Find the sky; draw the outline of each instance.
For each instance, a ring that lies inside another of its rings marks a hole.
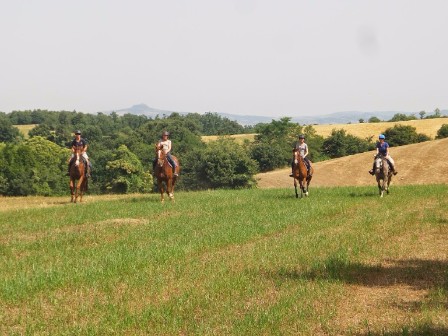
[[[245,115],[284,117],[323,115],[343,111],[376,111],[431,112],[435,109],[448,109],[448,1],[442,0],[275,0],[75,0],[0,0],[0,111],[8,113],[14,110],[40,109],[76,111],[90,113],[122,109],[141,103],[157,109],[182,112],[217,112]]]

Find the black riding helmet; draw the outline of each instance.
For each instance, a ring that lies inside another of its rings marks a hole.
[[[302,134],[301,134],[297,137],[300,139],[305,139],[305,136]]]
[[[76,130],[75,133],[75,135],[81,135],[81,131],[80,130]]]

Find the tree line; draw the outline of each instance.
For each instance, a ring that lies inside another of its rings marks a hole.
[[[291,150],[299,134],[304,134],[310,150],[310,159],[315,162],[373,150],[375,145],[371,138],[362,139],[346,133],[344,129],[334,130],[327,138],[317,135],[312,125],[302,125],[292,122],[288,117],[252,126],[243,126],[215,113],[198,114],[194,113],[183,115],[176,113],[166,116],[151,118],[142,115],[90,114],[80,112],[35,110],[31,111],[15,111],[8,114],[0,112],[0,195],[62,195],[67,193],[67,162],[70,155],[69,146],[75,130],[80,129],[83,137],[89,142],[89,154],[93,167],[90,189],[92,193],[119,193],[150,192],[156,189],[152,176],[154,153],[154,146],[164,129],[170,131],[174,154],[180,159],[182,171],[176,188],[184,190],[199,190],[219,188],[248,188],[256,185],[255,174],[289,166],[292,155]],[[398,125],[383,131],[392,147],[429,140],[426,135],[417,133],[414,127]],[[255,141],[245,140],[241,145],[226,135],[255,133]],[[23,125],[35,124],[26,139],[14,125]],[[218,140],[205,143],[200,138],[204,135],[219,135]],[[448,137],[448,125],[443,125],[437,137]]]

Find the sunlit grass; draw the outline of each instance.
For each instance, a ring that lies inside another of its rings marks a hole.
[[[306,335],[354,333],[409,330],[448,330],[446,307],[448,286],[445,236],[448,232],[447,199],[448,186],[414,187],[395,187],[392,194],[380,200],[375,187],[315,189],[310,198],[297,200],[292,189],[186,192],[176,193],[176,202],[160,204],[158,195],[134,196],[124,199],[61,205],[43,208],[3,211],[0,227],[0,334],[76,334],[87,335],[120,334],[302,334]],[[361,321],[345,321],[340,309],[355,294],[353,287],[394,290],[396,284],[426,292],[413,310],[397,309],[403,298],[398,297],[377,307]],[[400,312],[394,324],[382,319],[384,312]]]

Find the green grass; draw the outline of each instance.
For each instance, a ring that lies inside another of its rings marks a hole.
[[[312,189],[308,199],[295,199],[293,189],[191,192],[176,194],[176,203],[160,204],[158,195],[137,196],[115,201],[101,201],[0,213],[0,334],[96,335],[195,334],[202,335],[313,334],[413,335],[423,331],[448,331],[447,313],[448,261],[438,256],[448,245],[433,245],[427,241],[448,234],[448,186],[426,186],[392,187],[392,194],[380,200],[374,187]],[[384,310],[373,311],[361,322],[342,321],[340,309],[353,293],[353,287],[392,290],[396,285],[427,292],[411,309],[395,307],[404,301],[399,297],[383,304],[386,310],[399,311],[403,317],[391,323],[380,320]],[[385,260],[393,267],[384,267]]]

